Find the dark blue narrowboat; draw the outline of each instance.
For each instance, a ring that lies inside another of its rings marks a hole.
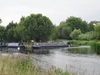
[[[0,48],[3,48],[7,47],[6,43],[2,42],[0,42]]]
[[[70,47],[69,42],[61,42],[57,43],[36,43],[34,47],[33,45],[33,49],[49,49],[56,48],[65,47],[69,47],[69,45]]]
[[[14,48],[21,49],[25,49],[25,45],[24,47],[23,43],[7,43],[7,48]]]

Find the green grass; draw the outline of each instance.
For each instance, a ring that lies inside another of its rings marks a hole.
[[[46,71],[41,71],[41,69],[35,67],[34,62],[33,64],[33,59],[32,61],[29,57],[23,56],[25,57],[20,56],[14,57],[16,56],[1,56],[0,54],[0,75],[73,75],[71,74],[67,71],[63,72],[61,69],[51,68],[50,70]],[[74,75],[76,75],[75,73]]]
[[[70,42],[72,46],[82,46],[80,45],[90,46],[92,42],[93,44],[94,40],[92,41],[88,41],[76,40],[69,40],[60,39],[53,41],[56,42],[69,41]]]
[[[80,46],[81,45],[85,45],[90,46],[91,43],[95,41],[86,41],[74,40],[70,40],[68,41],[72,44],[75,44]]]
[[[26,57],[22,58],[24,57],[21,57],[17,56],[19,57],[7,56],[1,56],[0,59],[0,75],[33,75],[31,74],[35,75],[34,72],[35,74],[34,70],[33,66],[34,68],[34,66],[30,60],[31,59],[29,59]]]

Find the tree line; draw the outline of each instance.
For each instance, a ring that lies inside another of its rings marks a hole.
[[[35,40],[36,42],[43,41],[54,40],[59,39],[76,40],[100,40],[100,21],[92,21],[89,23],[85,21],[84,22],[81,18],[72,16],[66,19],[66,21],[62,21],[58,26],[54,25],[51,20],[47,17],[42,15],[43,14],[30,14],[29,16],[25,17],[22,16],[20,19],[21,20],[17,23],[12,22],[14,21],[11,22],[5,27],[1,25],[0,26],[0,42],[26,42],[31,40]],[[2,23],[2,19],[0,19],[0,24]]]

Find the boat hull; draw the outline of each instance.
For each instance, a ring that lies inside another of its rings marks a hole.
[[[33,49],[51,49],[63,47],[68,47],[68,45],[55,45],[53,46],[33,46]]]

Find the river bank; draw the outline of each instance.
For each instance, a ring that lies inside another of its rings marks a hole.
[[[82,40],[68,40],[60,39],[62,40],[59,39],[54,41],[55,42],[59,42],[64,41],[68,41],[72,44],[70,45],[76,47],[74,46],[78,47],[76,46],[82,46],[80,45],[84,46],[82,45],[89,46],[92,44],[90,43],[97,42],[97,40],[86,41]],[[100,42],[99,40],[98,42]]]

